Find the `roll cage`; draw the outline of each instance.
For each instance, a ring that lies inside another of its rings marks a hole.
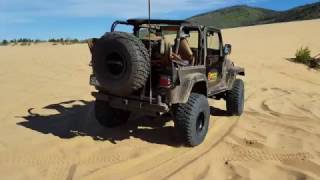
[[[181,36],[181,34],[185,31],[198,31],[199,33],[199,42],[198,46],[199,50],[199,59],[200,61],[196,64],[199,65],[206,65],[207,50],[207,33],[217,33],[219,37],[220,47],[219,46],[220,52],[220,57],[224,57],[223,50],[223,41],[221,33],[221,30],[214,27],[200,25],[183,20],[169,20],[151,19],[150,21],[147,19],[129,19],[126,21],[116,21],[112,24],[111,28],[111,32],[115,31],[117,26],[120,25],[128,25],[133,26],[133,33],[135,36],[139,36],[139,32],[141,28],[145,28],[147,27],[142,27],[142,25],[146,25],[150,23],[152,26],[152,28],[155,28],[155,25],[160,27],[161,26],[169,26],[176,27],[178,30],[175,44],[176,44],[175,48],[173,50],[177,55],[178,53]]]

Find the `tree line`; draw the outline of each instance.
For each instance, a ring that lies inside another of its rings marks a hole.
[[[80,40],[76,38],[72,39],[68,38],[64,39],[65,38],[52,38],[47,40],[33,39],[24,38],[21,38],[17,39],[7,40],[5,39],[0,42],[0,45],[16,44],[25,45],[35,44],[39,43],[48,42],[56,44],[60,43],[63,44],[70,44],[81,43],[85,43],[88,41],[86,40]]]

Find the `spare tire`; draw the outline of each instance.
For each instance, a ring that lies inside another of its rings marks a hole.
[[[96,42],[93,49],[92,56],[92,64],[94,72],[99,83],[101,89],[109,93],[120,96],[127,96],[140,89],[145,85],[149,75],[150,71],[150,60],[147,49],[141,41],[136,37],[134,35],[122,32],[110,32],[112,33],[107,33],[98,40]]]

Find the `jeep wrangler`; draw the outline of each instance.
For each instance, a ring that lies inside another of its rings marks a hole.
[[[98,39],[93,39],[88,42],[92,58],[91,64],[93,71],[90,80],[90,84],[95,87],[97,91],[91,93],[95,98],[95,115],[98,122],[103,126],[109,128],[121,125],[127,121],[131,113],[136,112],[154,116],[171,115],[174,121],[174,125],[184,144],[193,147],[203,142],[207,134],[210,116],[210,107],[207,98],[218,99],[224,99],[226,103],[226,109],[229,114],[239,116],[243,113],[244,103],[244,84],[242,80],[235,77],[239,75],[245,76],[244,69],[236,66],[227,57],[231,52],[231,44],[224,45],[220,30],[213,27],[208,27],[181,20],[166,20],[130,19],[126,21],[117,21],[113,23],[111,30]],[[132,27],[132,33],[116,31],[118,25]]]

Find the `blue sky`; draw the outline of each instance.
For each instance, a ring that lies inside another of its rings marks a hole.
[[[104,32],[109,31],[110,25],[115,19],[124,19],[136,17],[146,17],[147,11],[147,0],[49,0],[0,0],[0,39],[31,38],[35,39],[64,38],[77,38],[82,39],[101,36]],[[277,10],[285,10],[300,5],[308,3],[318,2],[320,0],[152,0],[152,5],[153,9],[152,14],[152,18],[161,18],[182,19],[204,12],[233,5],[244,4]]]

